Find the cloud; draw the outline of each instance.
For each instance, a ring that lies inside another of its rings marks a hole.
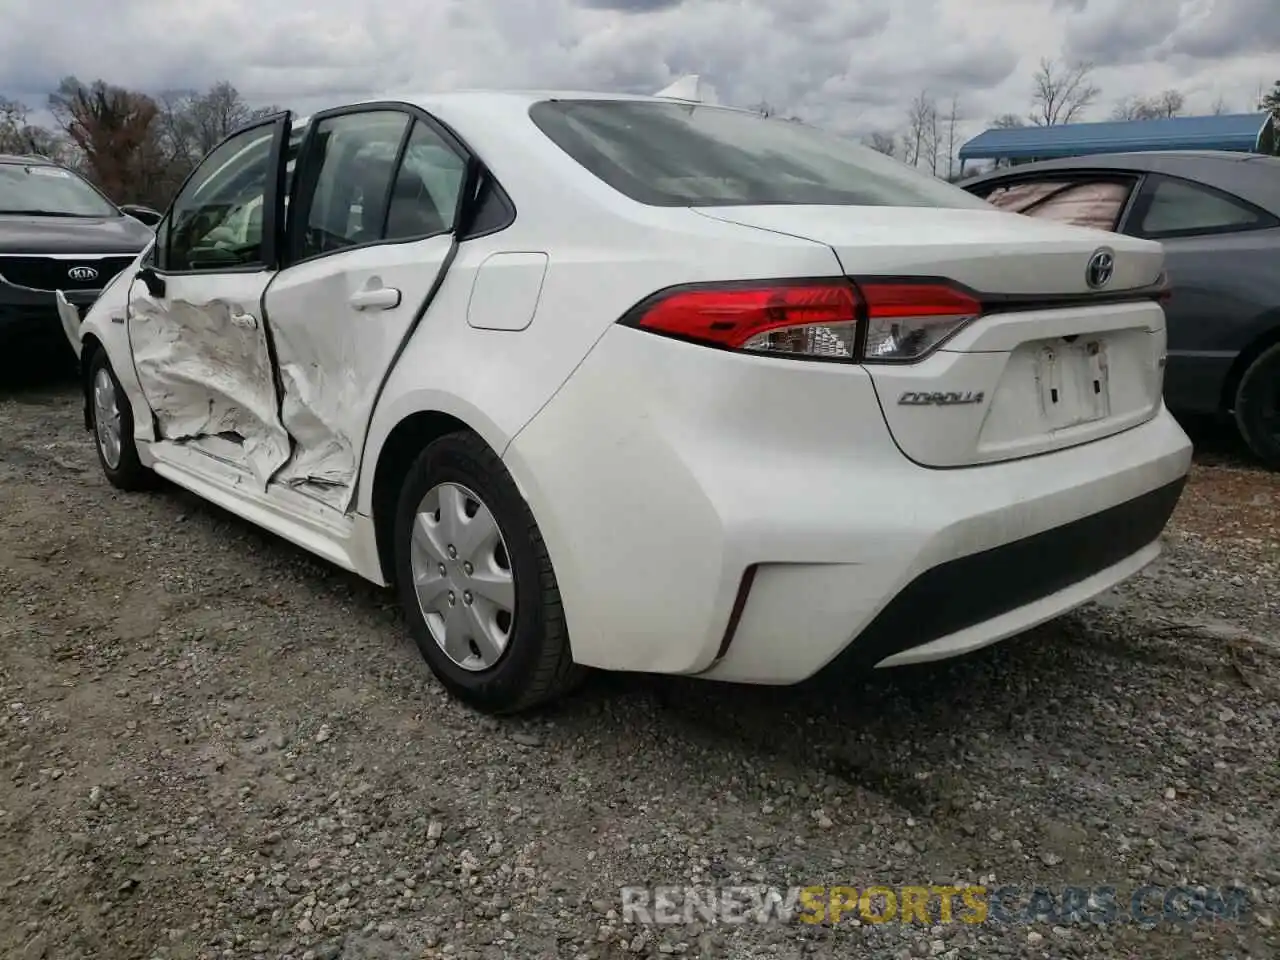
[[[1250,53],[1280,53],[1280,9],[1275,0],[1216,0],[1216,2],[1185,2],[1183,20],[1169,47],[1170,53],[1201,59],[1211,59]]]
[[[1086,8],[1082,8],[1069,20],[1065,34],[1065,53],[1072,59],[1087,60],[1102,66],[1137,63],[1152,59],[1164,43],[1169,40],[1177,29],[1182,12],[1179,0],[1167,0],[1163,3],[1138,4],[1125,0],[1094,0]]]
[[[581,0],[581,5],[586,7],[615,10],[630,13],[641,13],[678,6],[685,0]]]
[[[342,0],[200,0],[115,0],[110,5],[81,0],[8,0],[0,42],[0,92],[39,108],[61,77],[71,74],[149,91],[201,87],[228,78],[254,103],[279,103],[307,112],[328,104],[410,90],[497,87],[656,91],[684,73],[699,73],[729,104],[768,102],[776,108],[851,134],[902,128],[908,103],[923,89],[948,104],[954,94],[974,128],[1000,113],[1027,111],[1031,75],[1041,57],[1086,56],[1102,65],[1098,78],[1108,100],[1187,84],[1187,90],[1226,95],[1243,103],[1272,70],[1263,53],[1276,49],[1280,18],[1269,13],[1276,0],[1167,0],[1143,5],[1127,0],[703,0],[366,0],[363,4]],[[1232,45],[1258,52],[1256,58],[1232,54]]]

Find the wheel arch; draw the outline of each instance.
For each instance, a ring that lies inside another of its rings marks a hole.
[[[83,414],[84,426],[86,430],[92,430],[92,422],[90,409],[91,399],[91,370],[93,361],[97,353],[106,349],[100,339],[93,333],[87,333],[82,337],[78,368],[83,404]]]
[[[394,539],[394,523],[398,500],[405,478],[415,459],[427,445],[443,436],[459,432],[470,433],[493,447],[480,431],[456,415],[438,410],[420,410],[404,417],[390,430],[378,451],[371,484],[370,514],[373,524],[376,554],[384,582],[395,584]]]
[[[1262,330],[1240,350],[1224,378],[1220,402],[1222,411],[1229,412],[1234,411],[1236,396],[1245,373],[1254,362],[1270,348],[1280,343],[1280,310],[1272,310],[1264,315],[1260,324]]]

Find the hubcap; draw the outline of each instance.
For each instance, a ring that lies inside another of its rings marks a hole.
[[[121,419],[114,382],[106,368],[99,368],[95,375],[93,384],[94,420],[97,440],[102,457],[109,468],[114,469],[118,468],[120,462],[122,445]]]
[[[478,672],[493,666],[503,654],[509,642],[515,614],[515,582],[505,541],[491,512],[473,491],[454,483],[441,483],[427,492],[416,510],[411,545],[411,571],[419,606],[435,642],[457,667]]]

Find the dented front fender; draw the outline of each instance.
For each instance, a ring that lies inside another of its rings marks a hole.
[[[58,312],[63,330],[76,357],[80,358],[82,350],[81,329],[81,318],[78,308],[73,304],[69,302],[62,291],[55,291]]]

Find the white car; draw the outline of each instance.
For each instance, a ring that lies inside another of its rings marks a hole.
[[[566,692],[588,667],[776,684],[796,683],[829,666],[883,667],[945,658],[982,647],[1060,614],[1128,578],[1153,560],[1190,466],[1191,444],[1164,408],[1163,250],[1156,243],[1003,213],[960,190],[831,134],[741,111],[660,97],[483,92],[345,105],[301,120],[285,114],[236,133],[211,152],[176,196],[152,245],[81,318],[62,309],[85,370],[86,412],[108,480],[130,490],[159,475],[373,582],[396,587],[421,653],[448,690],[487,711],[514,712]]]

